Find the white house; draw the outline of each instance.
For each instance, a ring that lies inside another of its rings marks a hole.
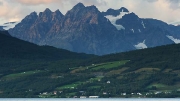
[[[89,96],[89,98],[99,98],[99,96]]]
[[[108,81],[106,82],[109,84],[112,82]]]
[[[80,98],[88,98],[85,96],[80,96]]]

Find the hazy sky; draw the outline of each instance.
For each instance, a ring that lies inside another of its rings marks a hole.
[[[64,14],[69,10],[75,5],[80,2],[81,2],[86,6],[95,5],[101,11],[105,11],[109,8],[119,9],[121,7],[126,7],[131,12],[132,12],[136,13],[139,17],[144,18],[153,18],[157,19],[162,20],[168,23],[176,22],[180,22],[180,0],[0,0],[0,24],[1,24],[5,22],[16,21],[20,21],[27,15],[34,11],[39,12],[41,12],[45,10],[45,8],[49,8],[53,11],[57,10],[58,9]]]

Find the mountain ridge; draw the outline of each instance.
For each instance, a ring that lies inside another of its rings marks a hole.
[[[50,60],[57,59],[68,59],[79,58],[78,55],[83,58],[83,55],[85,56],[84,58],[86,58],[86,54],[82,53],[76,54],[75,52],[71,52],[67,50],[61,49],[56,48],[51,46],[39,46],[33,43],[32,43],[10,36],[8,32],[6,31],[0,31],[0,45],[2,46],[1,53],[5,53],[0,55],[6,58],[18,58],[31,59],[31,56],[35,56],[33,57],[34,59],[38,58]],[[69,54],[67,56],[63,55],[65,54]],[[50,50],[51,52],[47,51]],[[90,54],[89,56],[91,56]],[[17,48],[18,47],[20,48]],[[44,54],[41,54],[42,53]],[[39,54],[41,55],[38,55]],[[36,56],[38,57],[35,57]]]
[[[180,39],[179,30],[178,26],[168,25],[167,23],[154,19],[149,19],[139,18],[135,13],[131,12],[126,8],[122,7],[119,9],[115,10],[111,8],[104,12],[100,12],[95,5],[89,6],[85,6],[81,3],[78,3],[70,10],[64,15],[58,10],[54,12],[47,8],[44,12],[38,14],[34,12],[23,19],[22,22],[17,25],[12,29],[9,30],[9,32],[12,36],[40,45],[48,45],[56,47],[65,49],[76,52],[80,52],[91,54],[101,55],[119,52],[123,52],[131,50],[141,49],[145,47],[136,47],[137,45],[144,44],[146,48],[175,43],[174,40],[176,39]],[[175,38],[173,41],[171,37]],[[46,16],[46,12],[49,13]],[[28,18],[31,15],[33,17]],[[159,39],[160,37],[161,41]]]

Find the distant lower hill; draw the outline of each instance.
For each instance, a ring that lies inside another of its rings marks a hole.
[[[180,60],[179,62],[180,56],[180,44],[171,44],[173,45],[169,45],[159,46],[154,48],[144,49],[132,51],[120,53],[105,55],[100,57],[94,58],[96,59],[91,60],[91,63],[97,63],[108,62],[120,60],[127,60],[131,61],[129,62],[124,66],[131,67],[125,71],[133,72],[139,69],[148,67],[149,68],[158,68],[160,71],[171,70],[169,73],[175,73],[172,71],[180,70]],[[90,61],[89,61],[86,63],[90,63]]]
[[[52,62],[67,60],[75,60],[80,61],[84,59],[90,58],[96,56],[94,55],[89,55],[82,53],[78,53],[72,52],[62,49],[55,48],[50,46],[39,46],[32,43],[27,42],[10,36],[7,31],[0,31],[0,48],[1,46],[0,53],[0,74],[3,75],[6,73],[17,72],[27,70],[42,69],[46,67],[53,67],[48,65]]]
[[[9,31],[2,30],[4,31],[0,31],[0,33],[8,36],[12,36],[7,32]]]
[[[180,89],[179,91],[180,83],[180,44],[173,44],[171,45],[160,46],[158,47],[152,48],[133,51],[121,53],[107,55],[95,58],[83,64],[89,64],[89,66],[84,66],[89,68],[88,69],[79,71],[77,72],[92,72],[96,73],[96,77],[95,78],[99,80],[93,82],[93,84],[87,84],[86,87],[90,85],[94,87],[98,87],[99,84],[102,87],[97,88],[96,91],[103,91],[98,96],[109,97],[163,97],[179,97],[180,95]],[[89,91],[94,90],[90,88],[86,90]],[[108,91],[111,94],[107,94]]]
[[[0,44],[1,48],[0,51],[0,57],[11,58],[27,59],[31,59],[52,60],[69,59],[81,59],[88,58],[92,56],[94,55],[87,55],[87,54],[71,52],[63,49],[59,49],[49,46],[39,46],[32,43],[27,42],[10,36],[8,32],[6,31],[0,31]]]

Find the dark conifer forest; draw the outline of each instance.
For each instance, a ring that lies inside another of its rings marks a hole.
[[[176,97],[180,96],[179,87],[180,89],[180,61],[179,63],[180,55],[180,44],[175,44],[146,49],[132,51],[120,53],[116,53],[102,56],[98,56],[90,54],[78,53],[71,52],[63,49],[59,49],[49,46],[40,46],[24,41],[18,39],[10,36],[7,32],[0,32],[0,97],[7,98],[13,98],[17,97],[20,98],[33,97],[37,98],[42,97],[55,97],[64,98],[73,97],[88,96],[111,97]]]

